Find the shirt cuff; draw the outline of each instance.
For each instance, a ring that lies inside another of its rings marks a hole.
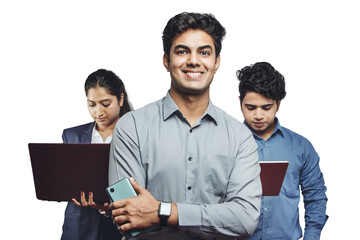
[[[199,205],[195,205],[187,204],[177,203],[178,215],[178,220],[179,228],[199,226],[201,226],[201,210]]]
[[[313,232],[305,231],[303,240],[319,240],[320,238],[320,232]]]

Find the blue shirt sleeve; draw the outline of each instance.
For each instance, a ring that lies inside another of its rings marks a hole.
[[[319,166],[319,157],[315,150],[310,142],[306,142],[304,148],[304,163],[303,168],[300,173],[300,185],[301,185],[304,202],[305,212],[305,227],[304,240],[319,239],[320,237],[321,231],[326,222],[328,218],[326,214],[326,209],[327,197],[325,193],[327,188],[326,188],[323,176]]]

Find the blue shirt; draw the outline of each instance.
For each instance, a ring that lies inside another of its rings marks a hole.
[[[111,144],[109,168],[109,179],[110,185],[124,177],[133,176],[137,182],[148,190],[157,200],[176,203],[178,210],[178,229],[169,227],[159,231],[150,232],[141,238],[163,240],[173,239],[181,240],[208,239],[225,239],[244,238],[250,236],[255,230],[260,213],[261,197],[260,167],[258,163],[257,145],[251,133],[247,127],[212,104],[211,101],[202,117],[191,127],[169,94],[165,98],[134,111],[125,114],[118,122],[114,130]]]
[[[327,219],[326,209],[327,198],[325,194],[326,190],[322,173],[319,167],[319,157],[312,145],[307,139],[286,128],[280,126],[278,119],[276,118],[276,127],[272,135],[266,141],[257,135],[253,133],[256,142],[258,146],[259,161],[288,161],[289,165],[287,171],[279,196],[271,197],[273,196],[262,197],[261,213],[258,225],[254,235],[249,239],[253,240],[298,239],[302,238],[302,230],[299,223],[299,211],[298,206],[300,198],[300,185],[302,191],[305,209],[305,227],[304,240],[315,239],[319,239],[321,231]]]

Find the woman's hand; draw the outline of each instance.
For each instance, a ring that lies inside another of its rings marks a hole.
[[[74,198],[73,197],[72,202],[76,205],[80,207],[91,207],[99,210],[100,213],[105,215],[109,213],[109,203],[104,203],[104,205],[103,206],[95,203],[93,200],[93,193],[91,192],[89,192],[89,198],[87,202],[85,194],[84,192],[81,192],[81,202],[79,202]]]

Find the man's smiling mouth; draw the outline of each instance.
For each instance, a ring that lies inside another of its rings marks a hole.
[[[187,76],[192,77],[198,77],[202,75],[203,73],[204,72],[199,72],[187,71],[183,71]]]

